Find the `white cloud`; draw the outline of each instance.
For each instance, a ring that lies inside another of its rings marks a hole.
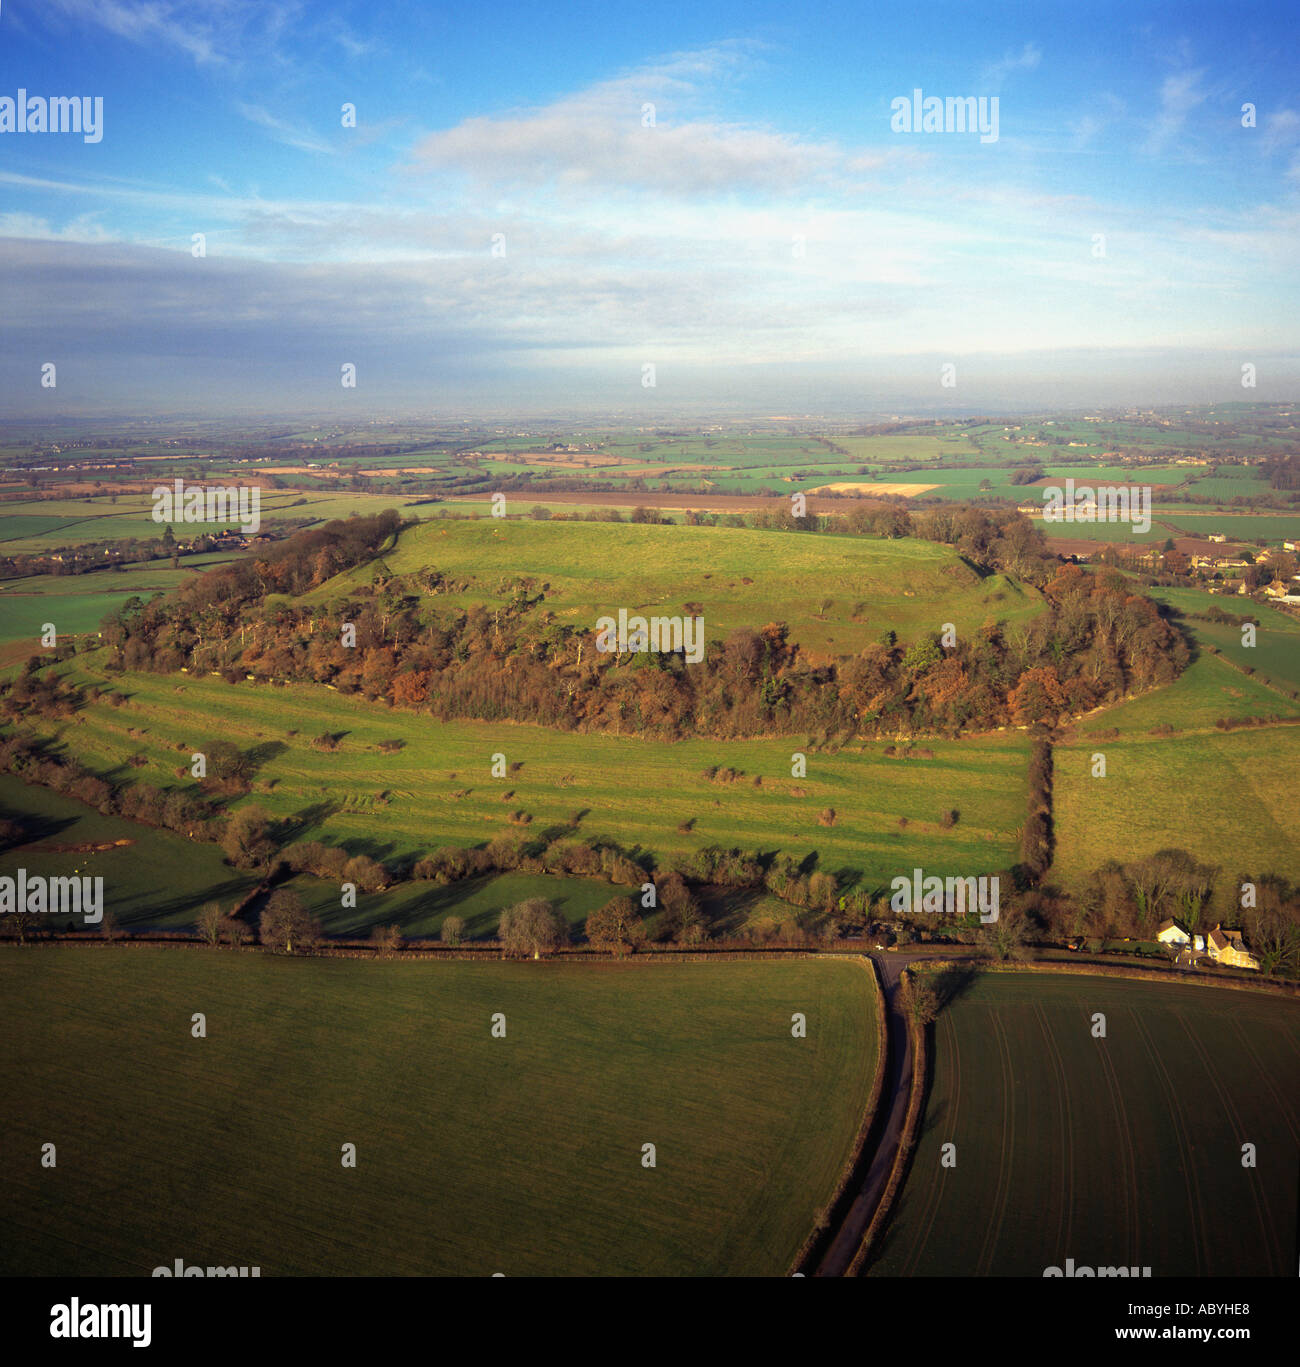
[[[1261,143],[1264,151],[1271,152],[1282,147],[1289,147],[1300,140],[1300,113],[1294,110],[1284,108],[1265,115],[1261,129]]]
[[[0,238],[21,238],[30,240],[93,243],[107,243],[114,240],[111,234],[90,214],[79,215],[61,227],[55,228],[46,218],[23,212],[0,213]]]
[[[1165,78],[1161,87],[1160,108],[1153,121],[1150,134],[1143,149],[1151,155],[1159,155],[1181,133],[1189,115],[1205,101],[1207,96],[1200,83],[1205,73],[1203,69],[1183,71]]]
[[[983,80],[988,84],[999,85],[1013,72],[1036,70],[1041,63],[1042,52],[1034,42],[1027,42],[1019,53],[1008,53],[1000,60],[987,66],[982,73]]]
[[[638,187],[676,195],[753,188],[790,191],[828,173],[842,158],[837,146],[749,125],[723,122],[702,113],[712,84],[742,71],[751,45],[730,44],[683,54],[603,82],[544,106],[496,116],[477,116],[423,138],[412,152],[417,167],[458,171],[485,182]]]
[[[92,25],[135,44],[178,50],[201,66],[222,64],[232,59],[246,27],[255,22],[276,24],[282,22],[286,13],[297,7],[274,4],[257,5],[247,0],[193,0],[189,3],[177,3],[173,0],[45,0],[50,9],[83,27]]]
[[[260,106],[236,101],[236,107],[241,116],[269,132],[279,143],[302,150],[327,154],[333,150],[327,142],[309,129],[276,117]]]

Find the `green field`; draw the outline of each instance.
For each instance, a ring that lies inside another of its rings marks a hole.
[[[1171,847],[1184,848],[1199,861],[1222,870],[1216,895],[1220,914],[1232,915],[1232,881],[1237,874],[1271,872],[1300,880],[1300,846],[1294,838],[1294,773],[1300,758],[1300,726],[1268,726],[1225,733],[1200,731],[1171,737],[1087,741],[1056,747],[1054,785],[1056,852],[1050,879],[1077,893],[1085,891],[1093,872],[1110,859],[1126,862]],[[1092,777],[1092,759],[1097,752],[1106,755],[1106,777]]]
[[[575,939],[580,939],[586,917],[618,896],[633,893],[639,898],[639,890],[617,886],[600,879],[552,876],[543,874],[507,873],[464,880],[440,886],[423,880],[398,884],[381,893],[358,894],[356,908],[342,908],[339,884],[304,875],[287,882],[319,920],[326,935],[364,937],[375,924],[396,925],[403,936],[414,938],[434,938],[447,917],[454,915],[464,920],[467,940],[494,938],[502,910],[535,896],[550,901],[570,925]]]
[[[94,542],[128,539],[152,540],[162,537],[164,526],[152,519],[153,501],[149,493],[113,493],[0,503],[0,555],[30,554]],[[399,495],[328,490],[315,492],[262,489],[259,500],[262,523],[267,529],[284,520],[322,521],[376,513],[390,507],[404,507],[404,498]],[[179,540],[229,530],[229,523],[175,523],[172,530]],[[238,484],[239,474],[209,476],[213,483]],[[167,484],[171,477],[160,477],[160,483]]]
[[[1036,517],[1035,525],[1041,529],[1049,542],[1064,540],[1080,540],[1112,543],[1148,545],[1153,542],[1160,546],[1172,535],[1180,535],[1161,522],[1159,508],[1153,513],[1150,527],[1145,531],[1140,531],[1131,523],[1122,521],[1089,523],[1085,522],[1051,521]]]
[[[1300,535],[1300,511],[1294,515],[1191,513],[1180,512],[1165,519],[1176,529],[1175,534],[1203,538],[1213,533],[1221,533],[1239,542],[1253,542],[1261,540],[1270,544],[1280,544],[1283,539],[1294,539]]]
[[[1070,735],[1085,738],[1116,729],[1121,739],[1148,737],[1155,727],[1169,725],[1182,732],[1213,731],[1219,718],[1290,717],[1298,714],[1300,707],[1281,692],[1231,666],[1225,659],[1202,652],[1173,683],[1084,717],[1071,728]]]
[[[184,558],[179,569],[171,569],[169,561],[161,560],[124,566],[119,570],[106,570],[76,575],[44,575],[9,581],[0,586],[0,644],[11,643],[29,646],[32,653],[39,653],[44,624],[53,623],[60,643],[63,637],[98,630],[103,617],[135,595],[145,599],[173,590],[193,577],[199,568],[186,568]],[[210,565],[212,557],[204,556],[193,558]]]
[[[0,852],[0,874],[13,877],[20,867],[32,875],[104,877],[104,902],[127,927],[177,929],[193,925],[203,902],[214,899],[231,906],[258,883],[258,876],[225,865],[219,847],[100,813],[72,799],[7,774],[0,774],[0,816],[23,819],[27,826],[28,842]],[[72,852],[72,846],[114,844],[112,849]],[[80,918],[68,917],[70,925]]]
[[[126,674],[111,679],[130,699],[120,707],[90,702],[70,722],[40,724],[88,768],[166,786],[190,782],[177,774],[193,751],[218,738],[264,753],[250,799],[280,818],[312,813],[303,839],[324,839],[379,858],[426,852],[441,844],[471,846],[516,829],[534,838],[575,828],[581,838],[606,837],[665,859],[717,844],[817,858],[819,868],[882,883],[916,862],[940,874],[994,872],[1015,861],[1024,809],[1027,741],[1017,733],[927,743],[933,758],[886,758],[884,742],[820,751],[800,739],[654,742],[634,737],[559,732],[518,723],[438,722],[414,712],[391,710],[314,685],[229,685],[215,678]],[[740,770],[739,780],[727,784],[703,777],[710,765]],[[505,778],[491,777],[491,756],[498,752],[519,769]],[[343,735],[338,751],[320,751],[310,741],[325,732]],[[807,777],[791,779],[791,755],[807,752]],[[404,740],[403,749],[385,756],[377,747],[386,739]],[[959,810],[959,822],[947,831],[940,820],[949,807]],[[534,818],[521,828],[507,820],[516,809]],[[836,811],[834,826],[823,826],[818,817],[827,806]],[[129,770],[120,768],[135,754],[147,761]]]
[[[1230,661],[1240,667],[1253,669],[1258,680],[1272,682],[1285,691],[1300,689],[1300,621],[1281,609],[1226,595],[1212,595],[1196,589],[1154,588],[1146,590],[1149,596],[1179,612],[1179,626],[1201,646],[1215,646]],[[1199,615],[1216,609],[1242,619],[1258,619],[1254,646],[1244,645],[1241,624],[1199,620]]]
[[[656,1276],[784,1274],[837,1180],[869,1094],[875,1051],[871,979],[857,963],[828,961],[630,965],[368,963],[193,950],[57,947],[0,950],[0,1026],[8,1043],[1,1066],[4,1230],[0,1268],[3,1275],[145,1275],[162,1263],[259,1265],[262,1275]],[[791,1038],[791,1013],[807,1013],[808,1038]],[[208,1038],[191,1038],[192,1013],[205,1013]],[[43,1143],[57,1145],[57,1168],[39,1165]],[[490,1037],[492,1014],[505,1014],[507,1038]],[[356,1168],[341,1167],[342,1144],[356,1145]],[[641,1166],[644,1143],[656,1145],[656,1167]]]
[[[1297,1149],[1300,1138],[1300,1004],[1236,992],[1088,977],[984,974],[940,1016],[934,1028],[937,1062],[919,1147],[873,1272],[883,1276],[1040,1276],[1048,1266],[1150,1266],[1152,1277],[1294,1275]],[[1106,1039],[1092,1038],[1090,1021],[1097,1011],[1106,1015]],[[956,1144],[956,1167],[941,1167],[941,1145]],[[1258,1167],[1242,1167],[1242,1144],[1256,1145]]]
[[[1210,476],[1196,479],[1188,492],[1200,496],[1228,500],[1237,497],[1252,497],[1268,495],[1272,492],[1267,482],[1258,474],[1243,473],[1238,475]]]
[[[843,448],[853,460],[861,462],[878,462],[888,464],[956,458],[966,459],[979,455],[978,448],[963,436],[946,440],[939,433],[933,435],[883,435],[864,437],[836,437],[836,445]],[[944,434],[950,438],[954,434]]]

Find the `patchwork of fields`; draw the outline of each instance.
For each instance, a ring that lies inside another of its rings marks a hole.
[[[311,957],[98,942],[0,947],[5,1234],[0,1275],[145,1274],[158,1263],[259,1264],[264,1275],[779,1276],[824,1213],[866,1107],[878,1049],[872,976],[850,958],[502,962]],[[958,501],[1038,504],[1050,483],[1153,485],[1152,526],[1042,522],[1053,549],[1078,553],[1221,534],[1244,546],[1300,538],[1300,513],[1256,466],[1212,462],[1288,451],[1294,427],[1241,420],[1224,435],[1188,417],[956,422],[814,436],[779,418],[750,430],[445,431],[346,425],[259,437],[256,460],[228,457],[226,480],[277,476],[296,488],[262,489],[263,520],[312,522],[395,508],[418,521],[380,555],[296,599],[322,619],[399,575],[425,624],[478,607],[524,614],[535,635],[619,613],[702,617],[709,644],[780,621],[813,666],[849,657],[893,630],[904,646],[953,622],[962,636],[998,619],[1014,644],[1046,605],[1037,589],[924,540],[686,525],[686,511],[780,512],[803,490],[815,515],[890,496],[915,512]],[[1022,856],[1031,742],[1027,732],[843,744],[835,735],[668,742],[499,722],[447,722],[317,685],[107,671],[108,651],[87,650],[57,668],[106,692],[65,718],[19,717],[12,726],[107,779],[189,789],[191,754],[227,740],[253,761],[251,804],[285,824],[285,839],[321,841],[384,861],[397,878],[432,850],[518,836],[534,855],[561,837],[616,844],[655,872],[710,846],[787,856],[852,891],[880,895],[897,874],[1004,875]],[[1155,1276],[1291,1275],[1300,1137],[1300,1003],[1240,992],[1092,976],[975,974],[935,1022],[936,1070],[914,1165],[870,1272],[882,1276],[1038,1276],[1051,1264],[1150,1265]],[[1040,906],[1055,936],[1101,866],[1178,846],[1217,871],[1211,915],[1232,923],[1237,875],[1300,878],[1294,782],[1300,754],[1300,621],[1276,609],[1193,589],[1145,589],[1195,643],[1193,662],[1173,684],[1084,716],[1053,735],[1052,851]],[[121,820],[0,774],[0,817],[22,821],[0,858],[0,875],[102,875],[106,904],[127,931],[189,930],[207,901],[231,908],[263,878],[227,865],[218,846]],[[628,886],[513,871],[447,885],[405,880],[342,908],[338,883],[299,874],[284,881],[332,937],[365,937],[378,924],[424,939],[457,915],[470,942],[495,937],[503,908],[541,896],[575,929]],[[61,636],[91,632],[126,599],[173,591],[226,554],[0,582],[0,668],[14,675],[52,621]],[[159,532],[147,494],[96,487],[86,473],[59,499],[0,503],[0,558]],[[799,909],[764,892],[696,886],[714,936],[799,917]],[[671,525],[534,518],[637,504],[669,511]],[[197,460],[143,446],[165,482]],[[472,516],[505,481],[510,517]],[[1243,647],[1239,623],[1205,615],[1260,616],[1257,644]],[[51,466],[4,482],[38,492]],[[56,1142],[56,1170],[31,1157]]]
[[[149,493],[125,492],[99,495],[0,503],[0,555],[36,553],[62,547],[116,539],[156,539],[163,535],[163,525],[153,520],[154,501]],[[281,520],[310,522],[372,514],[403,503],[399,497],[367,493],[318,493],[263,488],[258,492],[261,521],[268,530]],[[230,529],[226,523],[186,522],[172,526],[179,540]],[[240,482],[240,476],[229,476],[224,482]],[[171,480],[160,478],[160,484],[169,485]],[[214,476],[211,483],[223,482]]]

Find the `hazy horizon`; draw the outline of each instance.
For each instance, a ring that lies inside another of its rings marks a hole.
[[[714,3],[626,17],[496,6],[492,21],[433,10],[182,0],[10,0],[0,18],[10,57],[0,108],[5,339],[0,345],[0,415],[387,413],[640,414],[949,414],[1240,400],[1285,401],[1300,390],[1300,100],[1293,83],[1295,38],[1267,7],[1237,6],[1229,13],[1106,4],[1055,13],[977,13],[961,5],[871,14],[833,3],[803,17],[771,4]],[[3,131],[22,94],[40,101],[78,97],[95,133]],[[994,130],[900,131],[900,103],[928,99],[992,114]]]

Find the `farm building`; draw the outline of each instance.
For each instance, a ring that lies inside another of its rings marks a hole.
[[[1217,924],[1208,937],[1207,951],[1210,959],[1227,966],[1258,970],[1260,966],[1258,960],[1246,949],[1240,930],[1225,930]]]
[[[1176,947],[1185,953],[1190,950],[1189,958],[1194,962],[1195,957],[1203,954],[1216,963],[1231,967],[1259,969],[1258,961],[1245,946],[1241,932],[1236,930],[1224,930],[1220,923],[1205,937],[1199,935],[1192,937],[1171,918],[1159,925],[1155,938],[1159,943]]]

